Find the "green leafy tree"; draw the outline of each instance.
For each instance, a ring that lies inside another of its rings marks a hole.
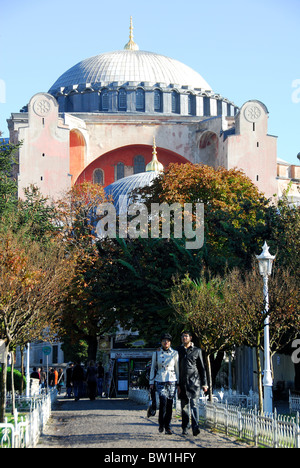
[[[182,205],[186,203],[204,203],[205,240],[203,251],[205,264],[213,272],[219,273],[225,271],[227,267],[237,266],[250,269],[253,255],[257,250],[263,239],[269,239],[269,229],[266,212],[268,205],[268,201],[247,176],[243,172],[236,169],[227,170],[221,167],[216,170],[212,167],[198,164],[194,165],[190,164],[170,164],[165,173],[155,179],[151,186],[140,191],[146,195],[147,204],[166,202],[170,204],[178,202]]]
[[[62,234],[63,227],[59,222],[59,213],[58,209],[54,203],[50,202],[50,200],[42,195],[38,187],[34,185],[31,185],[24,190],[24,199],[19,201],[12,220],[12,227],[16,232],[21,229],[23,230],[24,236],[32,241],[36,241],[43,244],[51,242],[57,237]]]
[[[208,375],[210,400],[212,401],[212,381],[211,360],[214,354],[231,350],[236,345],[241,345],[243,338],[243,334],[246,324],[244,316],[236,310],[234,300],[228,287],[225,279],[218,276],[211,277],[203,272],[199,280],[193,281],[188,275],[182,280],[176,280],[170,294],[170,303],[176,312],[179,320],[188,328],[192,330],[205,354]]]
[[[21,145],[3,144],[0,139],[0,216],[3,216],[3,213],[13,208],[17,201],[17,184],[16,175],[14,178],[14,167],[16,163],[15,155]],[[0,134],[1,137],[1,131]]]

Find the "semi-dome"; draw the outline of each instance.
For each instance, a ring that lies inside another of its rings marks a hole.
[[[111,197],[117,212],[121,213],[126,211],[128,206],[132,203],[131,192],[136,189],[150,186],[156,177],[163,172],[164,166],[158,161],[155,137],[153,137],[153,145],[152,160],[146,167],[146,171],[123,178],[116,181],[105,188],[105,195],[109,198]]]
[[[203,79],[201,75],[188,66],[174,59],[155,53],[137,50],[126,49],[113,52],[105,53],[83,60],[62,74],[49,90],[50,94],[57,92],[61,88],[74,89],[74,85],[80,87],[88,84],[93,88],[99,88],[117,82],[121,84],[130,82],[139,83],[150,83],[154,84],[159,83],[166,85],[174,84],[180,87],[187,86],[193,89],[211,90],[209,84]]]
[[[125,177],[114,182],[108,186],[104,188],[105,194],[109,199],[111,197],[115,207],[117,213],[122,213],[126,211],[128,206],[133,202],[130,196],[131,192],[136,189],[145,187],[150,186],[153,181],[160,173],[156,171],[149,171],[146,172],[135,174]]]

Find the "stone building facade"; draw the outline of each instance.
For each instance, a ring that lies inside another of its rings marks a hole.
[[[152,141],[155,136],[159,159],[166,168],[170,162],[182,163],[187,162],[207,164],[214,167],[238,168],[244,171],[268,198],[282,190],[282,185],[278,186],[278,170],[280,179],[282,169],[278,169],[276,137],[268,134],[268,111],[264,103],[251,99],[239,108],[231,101],[214,92],[200,74],[181,62],[155,53],[141,51],[133,40],[131,26],[129,41],[122,50],[103,54],[84,60],[62,74],[48,91],[34,95],[20,113],[13,113],[8,121],[11,142],[24,141],[19,153],[18,172],[19,195],[23,197],[23,189],[32,183],[38,185],[44,195],[56,198],[75,184],[87,180],[106,186],[121,178],[144,171],[152,156]],[[299,178],[299,167],[295,166],[290,169],[295,178]]]

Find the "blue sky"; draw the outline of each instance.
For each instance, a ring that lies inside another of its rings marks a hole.
[[[300,0],[212,0],[208,1],[196,0],[153,0],[149,1],[135,0],[105,2],[101,0],[90,0],[86,2],[75,0],[1,0],[0,15],[0,129],[8,136],[6,120],[12,112],[18,112],[35,93],[48,90],[60,75],[69,68],[83,59],[104,52],[122,49],[128,40],[130,14],[134,22],[134,39],[142,50],[147,50],[175,58],[191,67],[201,74],[215,91],[240,106],[249,99],[260,99],[269,109],[269,134],[278,136],[278,157],[298,165],[297,155],[300,151]]]

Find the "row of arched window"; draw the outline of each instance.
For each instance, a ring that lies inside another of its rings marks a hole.
[[[144,156],[140,155],[138,155],[134,157],[133,166],[133,173],[136,174],[140,173],[145,172],[146,165]],[[105,181],[104,180],[104,172],[102,169],[98,168],[94,170],[93,175],[93,183],[101,185],[104,185]],[[118,162],[116,166],[115,179],[117,180],[121,179],[125,177],[125,164],[122,162]]]
[[[135,101],[136,110],[141,112],[145,111],[145,91],[139,87],[136,91],[136,103]],[[127,91],[122,87],[118,92],[118,111],[127,111]],[[100,106],[102,111],[109,111],[109,93],[108,89],[104,89],[101,93],[101,102]],[[154,90],[154,110],[157,112],[161,112],[162,108],[162,94],[160,90]]]
[[[145,91],[141,88],[137,88],[135,95],[135,107],[136,111],[145,112]],[[118,111],[127,111],[127,92],[125,88],[121,88],[118,92]],[[154,112],[163,112],[163,105],[162,92],[158,89],[154,89]],[[104,89],[101,91],[100,106],[100,110],[104,112],[108,112],[110,107],[109,102],[109,93],[108,89]],[[180,94],[176,91],[172,91],[171,96],[171,112],[180,114]],[[196,103],[195,96],[189,92],[188,97],[188,115],[195,115],[196,109]]]

